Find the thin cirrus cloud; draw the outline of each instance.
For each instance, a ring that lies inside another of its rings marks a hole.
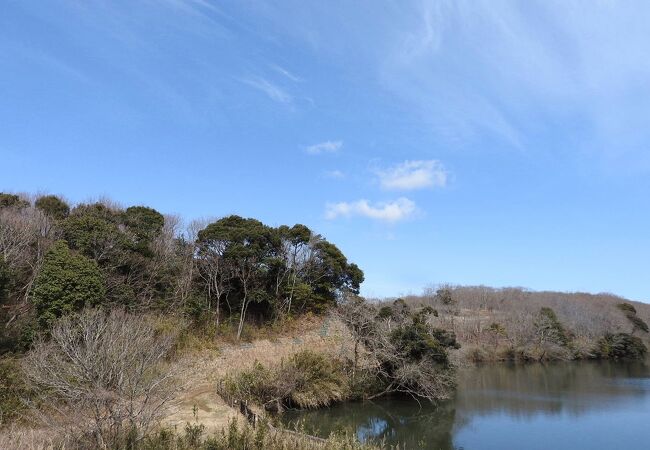
[[[416,160],[410,161],[408,160],[389,168],[377,170],[376,173],[382,188],[388,190],[413,190],[436,187],[445,187],[448,180],[448,173],[440,162],[436,160]]]
[[[396,200],[388,202],[380,202],[373,204],[364,199],[353,202],[348,202],[328,203],[326,206],[326,211],[325,215],[327,219],[332,220],[341,217],[364,217],[376,220],[392,223],[404,220],[413,217],[417,212],[416,204],[412,200],[402,197]]]
[[[326,141],[317,144],[311,145],[305,148],[306,153],[313,155],[328,153],[335,153],[339,151],[343,146],[343,141]]]
[[[283,89],[266,79],[261,77],[255,77],[241,80],[246,84],[266,94],[270,99],[279,103],[283,103],[287,104],[292,103],[293,97]]]

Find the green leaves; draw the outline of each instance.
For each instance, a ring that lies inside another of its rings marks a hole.
[[[13,207],[16,208],[23,208],[29,206],[29,202],[22,199],[17,195],[13,194],[1,193],[0,191],[0,209],[3,208]]]
[[[36,308],[38,322],[42,328],[48,327],[54,319],[80,310],[85,306],[93,306],[98,304],[104,299],[105,291],[104,282],[101,271],[95,262],[70,250],[65,241],[57,241],[46,254],[42,269],[35,281],[31,298]]]
[[[69,215],[70,209],[69,205],[65,202],[56,196],[52,195],[47,195],[38,198],[35,203],[35,207],[43,211],[43,213],[56,220],[61,220],[65,218]]]
[[[123,222],[126,227],[134,236],[134,247],[137,251],[146,255],[152,255],[150,245],[156,236],[161,232],[164,225],[164,216],[154,209],[142,206],[133,206],[126,209],[123,215]]]
[[[641,339],[626,333],[617,333],[615,334],[607,334],[598,341],[596,354],[602,358],[621,359],[643,359],[647,353],[647,348]]]
[[[297,313],[301,308],[319,311],[335,303],[338,293],[343,290],[358,292],[364,273],[354,264],[350,264],[338,248],[312,232],[308,227],[298,224],[291,227],[284,225],[277,228],[268,227],[258,220],[233,215],[221,219],[209,225],[198,233],[197,243],[200,255],[207,259],[212,258],[211,271],[218,267],[219,273],[213,273],[205,278],[228,280],[225,290],[229,293],[229,302],[243,299],[244,286],[248,292],[255,292],[256,302],[267,304],[266,315],[271,316],[280,314],[285,305],[288,312],[293,304],[298,306]],[[258,295],[260,288],[266,292],[265,296]]]

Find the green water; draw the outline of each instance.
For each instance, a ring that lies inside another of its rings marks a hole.
[[[387,398],[372,402],[354,402],[314,411],[290,411],[282,416],[287,425],[301,419],[308,431],[325,436],[334,431],[346,431],[355,434],[362,441],[382,440],[390,444],[400,444],[401,448],[454,449],[476,450],[481,449],[591,449],[650,450],[650,366],[646,363],[573,362],[543,365],[493,365],[461,370],[459,374],[459,388],[455,398],[436,407],[404,398]]]

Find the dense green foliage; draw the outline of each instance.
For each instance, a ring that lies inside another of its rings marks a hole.
[[[276,228],[269,227],[254,219],[247,219],[237,216],[229,216],[210,224],[198,233],[197,245],[200,274],[205,283],[205,292],[214,302],[218,311],[225,304],[230,315],[239,311],[240,323],[238,335],[249,308],[253,308],[258,316],[269,318],[308,311],[320,312],[334,305],[339,292],[345,290],[357,292],[364,275],[355,264],[350,264],[339,249],[303,225],[283,226]]]
[[[86,306],[94,306],[99,304],[103,301],[105,294],[104,280],[101,271],[95,262],[82,255],[73,253],[68,247],[65,241],[56,241],[45,255],[43,266],[35,281],[31,298],[36,310],[37,319],[40,325],[44,328],[48,327],[54,319],[82,309]]]
[[[47,215],[51,217],[56,220],[61,220],[68,216],[70,209],[69,205],[64,201],[58,197],[53,195],[47,195],[38,198],[35,202],[35,207],[42,211]]]
[[[140,311],[154,310],[190,316],[196,324],[214,332],[236,325],[237,337],[241,336],[246,321],[269,322],[310,311],[319,313],[333,306],[342,291],[358,292],[364,274],[356,265],[349,262],[338,248],[303,225],[270,227],[255,219],[229,216],[201,227],[190,224],[187,230],[181,229],[178,218],[164,216],[153,208],[142,206],[120,207],[105,201],[71,206],[54,195],[40,196],[33,204],[14,194],[0,194],[0,299],[5,305],[0,313],[4,328],[1,351],[14,351],[20,348],[19,342],[36,328],[46,329],[53,319],[77,311],[85,305],[125,308]]]

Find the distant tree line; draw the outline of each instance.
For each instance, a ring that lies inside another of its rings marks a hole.
[[[47,330],[58,318],[78,312],[87,306],[112,308],[118,307],[133,311],[155,310],[186,315],[198,323],[209,323],[217,327],[225,322],[233,323],[240,339],[246,320],[269,321],[309,312],[321,312],[334,305],[343,291],[358,293],[364,273],[333,244],[303,225],[270,227],[255,219],[232,215],[210,222],[194,222],[183,231],[178,217],[164,215],[152,208],[144,206],[121,207],[106,200],[72,206],[59,196],[47,195],[31,199],[14,194],[0,193],[0,287],[2,352],[28,346],[36,334]]]
[[[434,308],[438,314],[432,320],[435,325],[454,333],[463,347],[464,356],[473,361],[500,360],[512,360],[527,361],[603,358],[612,359],[642,359],[647,353],[647,344],[650,337],[648,323],[650,316],[650,306],[642,303],[633,303],[611,294],[562,293],[558,292],[536,292],[518,288],[497,289],[481,286],[463,286],[441,285],[426,290],[423,296],[409,296],[403,300],[411,309]]]

